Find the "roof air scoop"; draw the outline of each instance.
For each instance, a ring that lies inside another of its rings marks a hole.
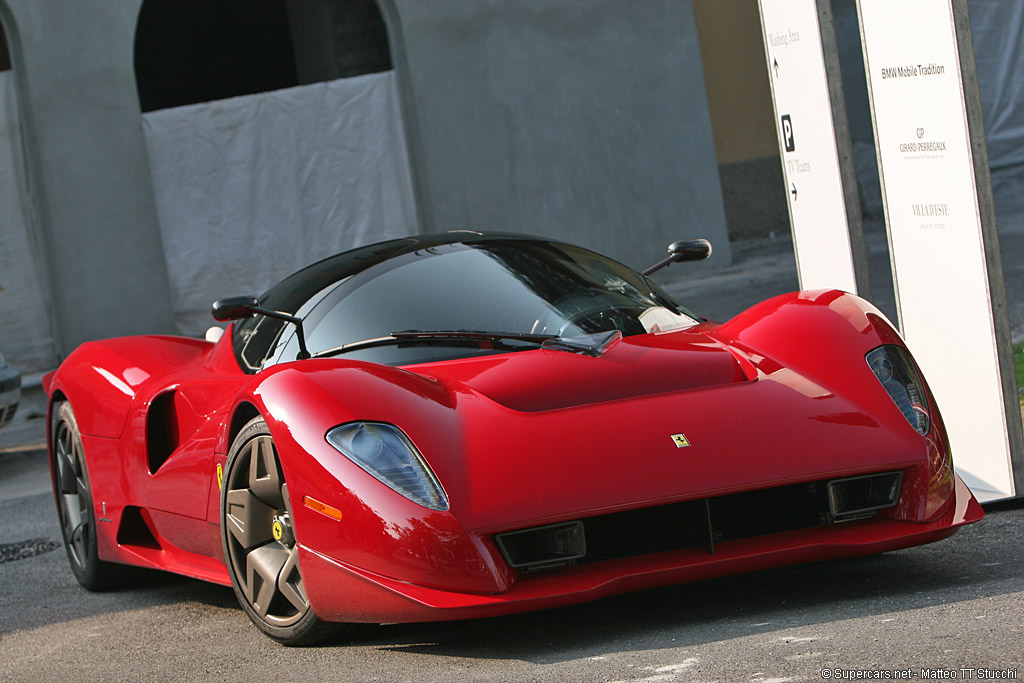
[[[596,357],[603,355],[610,347],[622,338],[622,333],[618,329],[589,335],[570,337],[556,337],[545,340],[540,347],[544,349],[566,351]]]

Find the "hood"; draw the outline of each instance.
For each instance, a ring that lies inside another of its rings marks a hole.
[[[447,430],[438,418],[409,425],[410,433],[448,492],[452,512],[466,529],[490,533],[613,511],[747,490],[913,466],[925,456],[924,443],[897,411],[879,400],[880,388],[865,395],[839,395],[792,369],[777,367],[747,372],[727,347],[698,328],[689,331],[624,339],[598,358],[558,351],[538,350],[408,368],[443,385],[454,401]]]
[[[415,367],[413,371],[439,380],[443,383],[461,385],[513,411],[533,413],[643,396],[733,384],[747,379],[735,357],[724,345],[708,336],[698,327],[687,331],[627,337],[611,345],[602,355],[594,357],[569,351],[543,349]]]

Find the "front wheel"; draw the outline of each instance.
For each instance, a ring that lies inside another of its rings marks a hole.
[[[297,646],[314,644],[339,635],[346,625],[325,622],[318,618],[309,605],[301,573],[287,486],[273,440],[264,420],[257,416],[244,427],[234,441],[229,452],[221,496],[221,528],[226,560],[233,588],[241,605],[255,625],[268,636],[284,645]]]
[[[57,409],[53,426],[52,447],[54,486],[63,539],[72,572],[81,585],[92,591],[108,590],[117,586],[126,579],[128,567],[100,560],[97,551],[96,520],[91,494],[91,487],[80,432],[70,403],[65,401]]]

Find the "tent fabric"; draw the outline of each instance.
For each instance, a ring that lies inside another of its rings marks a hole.
[[[172,301],[180,333],[200,337],[213,322],[208,310],[217,297],[260,293],[285,276],[307,264],[351,247],[418,232],[408,162],[393,71],[147,113],[143,121],[165,257],[170,277]]]
[[[1000,0],[971,0],[969,4],[971,27],[981,95],[990,165],[993,171],[1024,164],[1024,2]]]
[[[24,168],[24,160],[12,71],[0,72],[0,201],[4,209],[0,212],[0,347],[8,359],[24,373],[55,367],[57,360],[55,342],[51,331],[50,316],[51,309],[47,304],[37,249],[33,245],[34,234],[32,205],[29,201]]]

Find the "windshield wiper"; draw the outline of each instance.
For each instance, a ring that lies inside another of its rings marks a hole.
[[[499,341],[506,340],[515,340],[539,344],[548,339],[556,338],[556,335],[503,332],[497,332],[474,330],[434,330],[430,331],[420,330],[405,330],[397,332],[392,332],[391,336],[400,339],[448,339],[489,340]]]
[[[488,341],[508,346],[505,342],[513,341],[536,345],[544,349],[564,351],[595,357],[599,357],[610,347],[622,338],[622,332],[615,330],[582,336],[564,337],[553,335],[465,330],[407,330],[392,332],[389,336],[358,341],[342,345],[313,354],[312,358],[329,357],[367,348],[422,342],[427,344],[440,341]]]
[[[497,342],[516,341],[541,346],[546,340],[556,339],[556,335],[537,335],[533,334],[468,330],[405,330],[391,333],[387,336],[353,342],[335,347],[313,354],[313,358],[334,356],[362,349],[420,342],[427,343],[449,340],[458,341],[488,341]]]

